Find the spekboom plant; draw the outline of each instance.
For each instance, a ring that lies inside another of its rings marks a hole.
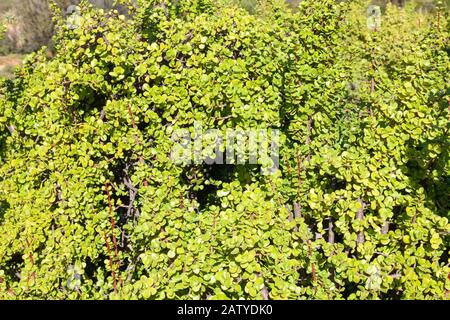
[[[400,10],[388,5],[380,31],[367,29],[366,2],[337,3],[331,0],[304,0],[294,12],[281,1],[262,1],[251,13],[226,1],[194,0],[128,0],[128,15],[95,9],[82,2],[80,26],[72,29],[63,19],[56,27],[54,57],[47,57],[44,49],[29,56],[14,80],[3,81],[0,93],[0,298],[87,299],[420,299],[447,299],[450,291],[448,199],[449,39],[447,16],[441,14],[438,27],[435,15],[421,15],[409,7]],[[188,130],[193,141],[196,121],[206,130],[278,130],[279,168],[272,174],[260,174],[264,163],[209,164],[202,161],[180,166],[171,159],[174,143],[172,133],[179,129]]]

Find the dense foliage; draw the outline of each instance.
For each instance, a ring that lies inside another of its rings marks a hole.
[[[54,58],[47,57],[44,49],[28,57],[16,79],[3,82],[0,95],[0,298],[105,299],[187,299],[225,298],[270,299],[446,299],[450,290],[449,243],[449,183],[448,132],[450,89],[449,26],[445,12],[422,16],[409,7],[401,9],[388,5],[380,30],[368,30],[365,13],[368,2],[337,3],[331,0],[304,0],[295,12],[280,1],[261,1],[253,14],[227,1],[197,0],[159,1],[131,1],[127,18],[116,11],[105,12],[82,4],[82,16],[76,28],[62,20],[56,27]],[[206,128],[280,129],[280,170],[273,175],[262,175],[260,168],[271,164],[264,160],[258,165],[176,165],[170,158],[173,130],[192,127],[197,120]]]

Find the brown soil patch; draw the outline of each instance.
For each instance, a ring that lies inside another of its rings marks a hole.
[[[9,55],[7,56],[0,56],[0,71],[1,71],[7,68],[12,68],[22,63],[22,57],[18,55]]]

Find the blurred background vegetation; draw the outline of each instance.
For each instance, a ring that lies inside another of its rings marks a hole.
[[[5,38],[0,45],[0,54],[11,53],[28,53],[38,49],[43,46],[50,46],[53,29],[51,18],[51,13],[48,0],[0,0],[0,13],[6,21],[7,29]],[[61,8],[64,13],[69,6],[78,4],[81,0],[55,0],[55,3]],[[90,2],[99,7],[108,9],[113,7],[114,0],[91,0]]]
[[[48,46],[50,54],[52,46],[51,41],[53,30],[49,5],[49,0],[0,0],[0,19],[6,23],[6,32],[3,38],[0,42],[0,76],[11,77],[16,66],[21,62],[23,55],[34,51],[44,46]],[[436,5],[439,1],[431,0],[373,0],[372,3],[381,6],[383,11],[388,2],[401,6],[408,2],[412,2],[417,6],[417,10],[422,10],[427,12],[436,10]],[[255,8],[258,0],[229,0],[235,2],[240,5],[251,13],[255,13]],[[106,9],[110,9],[114,7],[114,0],[88,0],[93,4],[98,7]],[[81,0],[54,0],[64,13],[70,5],[78,4]],[[295,9],[302,0],[286,0],[289,5]],[[441,1],[443,6],[450,8],[450,0]]]
[[[53,25],[51,17],[51,12],[49,4],[50,0],[0,0],[0,21],[4,21],[6,27],[6,31],[0,43],[0,77],[4,77],[11,78],[15,67],[20,64],[24,55],[39,49],[43,46],[47,46],[51,55],[52,44],[51,42],[53,31]],[[59,6],[64,14],[69,6],[79,4],[80,0],[55,0],[54,2]],[[114,0],[88,0],[93,4],[98,7],[106,9],[110,9],[114,7]]]

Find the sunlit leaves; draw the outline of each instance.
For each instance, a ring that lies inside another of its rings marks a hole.
[[[440,34],[424,25],[412,35],[405,31],[404,18],[412,25],[418,14],[411,10],[400,13],[391,8],[378,34],[359,29],[361,4],[337,4],[330,0],[303,1],[297,14],[272,1],[252,15],[232,5],[219,6],[210,1],[181,1],[165,8],[157,0],[141,1],[131,17],[85,8],[81,28],[59,30],[56,36],[56,56],[49,58],[41,51],[29,57],[16,81],[3,83],[0,93],[0,298],[113,299],[261,299],[267,294],[272,299],[443,298],[448,287],[448,251],[449,247],[447,125],[449,58]],[[179,166],[170,161],[172,131],[186,127],[192,136],[194,120],[201,121],[206,128],[275,128],[280,130],[280,172],[264,177],[257,166],[234,165],[218,167],[203,165]]]

